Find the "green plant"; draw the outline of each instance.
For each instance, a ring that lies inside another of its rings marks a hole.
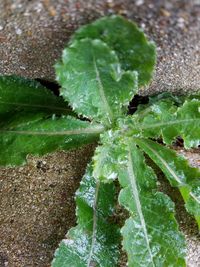
[[[185,266],[185,243],[183,235],[179,232],[178,227],[174,214],[174,205],[170,198],[157,190],[157,179],[153,169],[149,166],[144,154],[149,156],[160,168],[172,186],[179,189],[185,203],[187,211],[195,217],[200,226],[200,189],[199,170],[191,167],[184,158],[178,155],[170,147],[178,136],[183,138],[185,148],[197,147],[200,143],[200,103],[198,95],[190,96],[176,96],[166,93],[151,97],[148,104],[139,105],[134,115],[127,115],[127,109],[130,101],[137,92],[138,88],[147,85],[151,78],[155,63],[155,49],[154,44],[148,41],[141,30],[134,24],[118,16],[113,16],[100,19],[93,23],[80,28],[71,39],[69,45],[63,52],[62,61],[56,64],[57,79],[61,87],[61,96],[72,106],[73,112],[60,97],[56,97],[37,82],[12,76],[0,77],[0,165],[16,166],[25,163],[27,154],[40,155],[59,149],[70,149],[99,139],[99,145],[96,149],[92,162],[88,166],[79,189],[76,194],[77,213],[77,226],[70,230],[55,253],[55,257],[52,263],[52,267],[68,267],[99,266],[106,267],[117,266],[120,247],[120,229],[113,219],[117,202],[116,196],[118,187],[113,181],[118,178],[121,189],[118,199],[120,205],[124,206],[129,211],[129,216],[121,230],[123,248],[126,252],[128,257],[128,266]],[[162,140],[162,144],[157,142],[158,138]]]

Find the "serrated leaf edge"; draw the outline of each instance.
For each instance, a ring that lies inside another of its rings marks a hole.
[[[148,237],[147,229],[142,210],[139,196],[137,187],[136,180],[135,176],[131,157],[131,152],[129,144],[127,147],[128,149],[128,156],[127,169],[129,176],[129,180],[131,187],[133,195],[135,199],[137,209],[140,219],[142,225],[143,231],[145,238],[148,250],[152,264],[153,267],[155,267],[155,264],[153,259],[153,255],[151,251],[150,244]]]

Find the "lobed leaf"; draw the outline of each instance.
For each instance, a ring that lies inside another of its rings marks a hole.
[[[156,192],[156,178],[151,168],[147,166],[143,155],[136,146],[132,142],[130,138],[127,142],[127,153],[126,164],[124,164],[124,168],[120,168],[119,173],[119,182],[123,188],[120,193],[119,198],[119,202],[130,212],[130,218],[126,220],[124,227],[122,228],[123,246],[128,255],[128,266],[132,267],[133,266],[143,267],[150,266],[176,266],[178,267],[185,266],[185,247],[183,235],[178,230],[177,223],[174,216],[174,205],[171,200],[167,196],[160,192]]]
[[[55,257],[52,263],[52,267],[67,267],[71,266],[78,267],[84,267],[95,266],[104,267],[117,266],[117,264],[119,253],[119,243],[120,243],[118,227],[112,223],[111,218],[114,210],[115,200],[115,188],[113,184],[101,184],[92,177],[92,168],[89,166],[84,176],[79,189],[76,194],[77,214],[77,226],[69,230],[66,236],[55,253]]]
[[[115,51],[119,59],[121,65],[123,70],[138,71],[138,77],[139,87],[142,86],[147,85],[151,79],[155,64],[156,58],[155,45],[151,42],[149,42],[143,32],[132,22],[127,20],[120,16],[113,15],[113,16],[101,18],[90,24],[82,27],[76,32],[72,38],[71,43],[72,43],[76,40],[87,38],[94,39],[99,39],[106,43],[111,49]]]
[[[190,95],[175,95],[170,92],[164,92],[151,96],[149,96],[149,103],[147,104],[139,104],[135,113],[135,114],[140,115],[141,118],[140,119],[144,117],[144,115],[150,113],[148,112],[152,112],[152,105],[156,103],[160,103],[158,102],[164,100],[171,103],[169,105],[179,107],[183,105],[184,102],[190,100],[188,101],[195,100],[200,100],[200,95],[196,94]]]
[[[188,99],[180,106],[176,105],[171,99],[162,99],[149,105],[146,110],[138,112],[133,118],[133,123],[135,128],[137,128],[136,133],[146,137],[157,138],[162,137],[165,144],[172,144],[179,135],[184,139],[184,144],[185,148],[197,147],[200,143],[200,101],[196,98],[193,99]]]
[[[10,118],[10,113],[14,114],[19,111],[24,111],[28,112],[32,111],[43,112],[51,114],[55,113],[56,114],[72,114],[72,112],[65,102],[60,97],[56,97],[50,90],[48,90],[38,82],[29,79],[16,76],[0,76],[0,119]]]
[[[180,132],[181,137],[184,139],[184,145],[186,148],[197,147],[200,145],[200,102],[196,99],[194,99],[190,101],[185,101],[182,107],[178,109],[177,114],[177,120],[180,120],[182,125],[179,126],[178,129]],[[167,135],[167,132],[163,134]]]
[[[176,152],[172,150],[153,141],[147,139],[141,138],[135,138],[134,140],[145,152],[159,167],[163,172],[169,181],[172,186],[179,188],[185,202],[186,208],[188,212],[195,216],[196,220],[200,228],[200,171],[196,168],[190,167],[187,160],[180,156],[176,154]]]
[[[129,71],[125,72],[120,69],[120,65],[117,57],[114,51],[111,51],[109,47],[106,44],[99,40],[84,39],[79,41],[75,41],[72,45],[64,50],[62,58],[62,62],[56,65],[56,71],[58,82],[62,85],[61,94],[65,100],[69,101],[73,108],[77,113],[93,119],[96,121],[100,121],[107,125],[111,125],[115,118],[122,115],[125,111],[123,109],[128,107],[129,102],[137,90],[137,73]]]
[[[42,155],[57,150],[74,148],[84,144],[86,144],[98,139],[100,133],[104,130],[103,126],[90,123],[86,121],[81,121],[69,116],[57,117],[53,116],[47,117],[46,114],[18,113],[12,117],[5,124],[1,122],[0,125],[0,165],[7,165],[11,166],[23,164],[26,162],[26,158],[28,154],[37,155]]]

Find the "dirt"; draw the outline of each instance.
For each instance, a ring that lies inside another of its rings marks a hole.
[[[141,88],[140,94],[149,94],[166,90],[173,91],[179,93],[198,90],[200,82],[200,59],[199,55],[200,39],[200,5],[199,0],[183,1],[163,1],[159,0],[155,1],[131,0],[117,1],[107,0],[97,1],[91,0],[87,1],[57,0],[0,0],[0,74],[16,74],[29,77],[55,81],[53,65],[60,56],[63,49],[70,36],[77,27],[103,15],[120,14],[137,22],[149,37],[157,43],[158,61],[155,76],[149,88]],[[75,224],[74,193],[78,186],[81,177],[94,148],[89,146],[80,150],[69,152],[58,152],[42,158],[29,157],[28,164],[24,167],[4,169],[0,168],[0,267],[31,267],[35,266],[42,267],[50,266],[54,250],[69,228]],[[177,192],[169,189],[168,185],[164,183],[162,188],[169,193],[176,202],[177,218],[188,242],[188,253],[187,258],[188,266],[200,267],[200,242],[196,225],[190,216],[185,213],[183,205]],[[199,166],[200,160],[199,152],[193,151],[187,154],[193,165]],[[120,266],[125,266],[123,260]]]
[[[84,172],[86,165],[89,160],[94,147],[89,146],[85,148],[67,153],[62,152],[52,154],[42,158],[36,158],[29,157],[27,166],[23,167],[4,169],[0,170],[0,259],[0,266],[18,267],[37,266],[45,267],[49,266],[55,249],[58,245],[59,241],[63,238],[69,228],[75,224],[75,213],[74,194],[79,185],[80,179]]]

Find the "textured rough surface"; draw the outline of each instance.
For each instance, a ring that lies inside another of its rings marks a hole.
[[[62,63],[56,65],[56,71],[59,82],[62,86],[61,93],[64,99],[69,101],[74,111],[78,114],[91,119],[104,125],[109,125],[118,117],[122,116],[124,110],[128,105],[137,89],[137,73],[128,71],[123,73],[120,67],[118,59],[114,51],[111,51],[109,47],[103,42],[100,40],[92,40],[84,39],[75,42],[72,47],[64,50],[62,59]],[[65,78],[67,74],[68,79]]]
[[[32,78],[40,78],[54,81],[54,70],[52,66],[61,55],[62,50],[69,37],[77,27],[105,14],[120,14],[133,20],[141,26],[151,39],[155,41],[158,47],[158,63],[155,77],[149,89],[143,90],[144,94],[167,90],[185,92],[198,89],[200,82],[199,48],[200,44],[200,22],[199,18],[200,12],[199,0],[173,0],[169,1],[137,0],[90,0],[86,1],[64,0],[0,0],[0,74],[18,74]],[[83,173],[91,151],[90,147],[87,149],[69,153],[57,153],[41,158],[30,158],[28,166],[8,170],[0,169],[0,267],[8,266],[13,267],[45,267],[49,266],[54,251],[57,245],[69,228],[75,224],[74,209],[74,193],[79,183],[79,179]],[[177,203],[177,216],[188,242],[188,267],[199,267],[200,244],[198,232],[193,219],[185,213],[179,194],[175,190],[172,194]],[[199,153],[189,152],[188,156],[193,165],[200,166],[200,158]],[[170,193],[166,183],[162,188]],[[121,266],[125,267],[123,260]]]
[[[70,39],[70,43],[73,44],[75,40],[80,40],[84,38],[99,39],[107,44],[111,50],[114,50],[119,60],[122,69],[128,71],[137,71],[138,75],[138,87],[143,86],[148,84],[152,77],[153,72],[156,60],[156,48],[154,43],[148,40],[143,31],[131,20],[126,20],[123,16],[115,15],[108,16],[102,17],[89,24],[87,24],[79,28]]]
[[[53,256],[55,249],[63,238],[69,228],[75,224],[75,213],[74,194],[79,185],[80,179],[84,173],[86,165],[92,153],[92,146],[87,147],[87,148],[67,153],[57,153],[41,158],[29,158],[28,165],[24,167],[6,169],[0,168],[0,263],[0,267],[20,267],[33,266],[45,267],[49,266]]]
[[[120,14],[137,22],[144,30],[147,35],[156,42],[158,54],[158,64],[155,78],[150,89],[151,92],[167,90],[187,91],[191,89],[195,90],[199,89],[200,70],[199,59],[200,33],[200,22],[199,18],[200,12],[199,0],[181,1],[172,0],[170,1],[134,0],[118,1],[108,0],[91,0],[87,1],[63,0],[36,0],[32,1],[24,0],[2,0],[0,3],[0,56],[1,60],[0,69],[0,73],[14,73],[36,78],[54,79],[54,74],[53,65],[56,59],[60,57],[62,49],[73,31],[81,25],[101,16],[115,13]],[[147,93],[146,89],[143,93]]]
[[[76,193],[76,200],[77,208],[76,212],[77,218],[77,226],[70,229],[58,248],[55,253],[55,257],[52,263],[52,267],[62,267],[75,266],[73,267],[91,266],[108,267],[117,265],[119,254],[119,245],[121,238],[119,232],[119,227],[113,223],[111,219],[114,213],[116,196],[116,188],[113,183],[109,184],[100,183],[92,176],[93,164],[89,164],[87,168],[86,172],[82,179],[79,189]]]
[[[184,203],[180,194],[178,191],[170,186],[163,177],[162,173],[160,171],[160,183],[161,181],[160,187],[161,191],[168,194],[176,204],[176,217],[181,229],[183,232],[185,236],[187,244],[187,266],[190,267],[199,267],[200,257],[200,237],[197,225],[193,217],[188,214],[185,210],[184,205]],[[177,152],[184,156],[188,160],[191,165],[191,166],[200,168],[200,153],[199,149],[187,151],[183,149],[177,148]]]
[[[185,248],[183,235],[177,230],[177,223],[174,216],[174,211],[173,204],[169,198],[163,193],[157,191],[156,177],[153,171],[145,163],[145,158],[139,147],[138,149],[130,138],[125,144],[127,153],[127,159],[123,158],[126,163],[122,164],[119,173],[119,182],[122,188],[119,195],[119,203],[125,207],[129,212],[130,216],[126,221],[121,231],[123,238],[123,247],[128,256],[128,265],[141,267],[152,266],[162,266],[185,267]]]

